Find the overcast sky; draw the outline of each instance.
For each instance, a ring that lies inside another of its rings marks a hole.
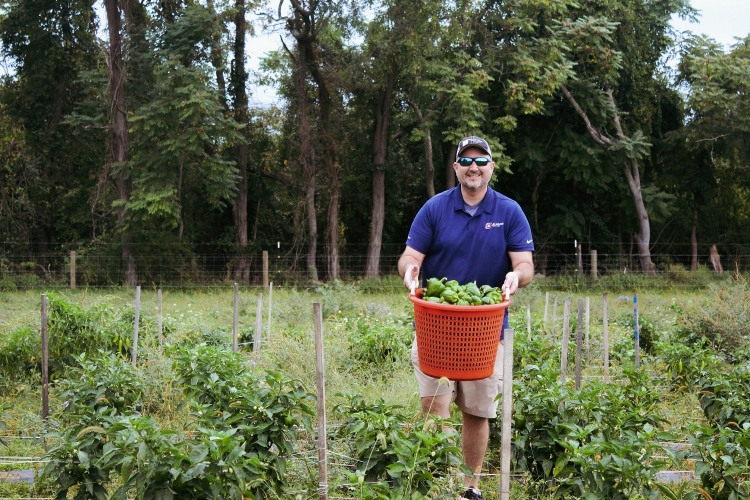
[[[701,12],[697,25],[675,18],[671,24],[678,30],[683,31],[687,30],[697,34],[705,34],[726,46],[736,43],[734,37],[744,38],[750,34],[750,0],[692,0],[691,5]]]

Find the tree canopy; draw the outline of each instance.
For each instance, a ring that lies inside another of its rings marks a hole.
[[[427,198],[456,185],[452,167],[457,140],[467,135],[482,135],[490,142],[497,165],[492,187],[520,202],[535,234],[539,272],[552,272],[564,264],[547,259],[578,240],[588,248],[619,257],[617,265],[653,273],[675,262],[693,266],[712,244],[738,255],[750,235],[750,36],[728,50],[702,35],[678,41],[669,24],[672,16],[695,16],[688,0],[485,0],[481,1],[393,0],[370,1],[282,0],[275,4],[210,0],[106,0],[107,18],[99,18],[94,0],[6,0],[0,12],[0,39],[8,71],[0,86],[0,233],[5,253],[43,253],[73,249],[110,253],[132,261],[127,282],[139,281],[138,258],[144,255],[223,255],[237,280],[247,280],[250,255],[282,245],[314,281],[392,272],[379,257],[401,253],[413,217]],[[256,31],[273,30],[285,41],[281,50],[267,55],[257,72],[247,67]],[[254,83],[274,84],[279,102],[258,109],[247,105]],[[357,258],[362,266],[342,269],[341,259]],[[665,62],[675,56],[676,71]]]

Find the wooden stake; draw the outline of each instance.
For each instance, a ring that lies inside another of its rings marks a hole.
[[[640,353],[639,330],[639,322],[638,305],[638,301],[637,294],[634,294],[634,332],[635,354],[635,366],[638,370],[640,366]]]
[[[41,360],[42,364],[41,368],[42,372],[42,420],[46,423],[49,413],[49,374],[48,369],[49,359],[47,313],[47,298],[46,294],[41,294],[41,337],[42,347]]]
[[[586,296],[585,323],[585,339],[586,357],[587,363],[590,363],[590,297]]]
[[[578,316],[577,321],[576,344],[575,376],[575,386],[576,390],[580,390],[581,384],[582,356],[583,326],[583,299],[578,298]]]
[[[140,303],[140,297],[141,287],[136,285],[135,309],[134,328],[133,340],[132,355],[132,365],[135,367],[137,364],[138,347],[139,335],[139,325]]]
[[[609,350],[608,327],[608,297],[605,292],[602,297],[603,329],[603,339],[604,371],[604,382],[608,384],[610,380],[609,371]]]
[[[511,455],[512,421],[512,406],[513,368],[514,329],[505,329],[503,337],[504,348],[503,359],[503,381],[502,404],[501,452],[501,461],[500,500],[509,500],[510,488],[510,467]]]
[[[76,289],[76,251],[70,251],[70,289]]]
[[[318,489],[319,495],[322,500],[327,500],[328,496],[327,465],[327,441],[326,418],[325,395],[325,374],[324,353],[323,330],[322,315],[321,304],[317,302],[313,304],[315,339],[316,367],[317,399],[317,407],[318,437],[317,441],[319,465],[319,482]]]
[[[262,261],[263,283],[263,288],[268,290],[269,284],[269,269],[268,252],[263,250],[262,255]]]
[[[531,335],[532,330],[531,311],[531,306],[529,302],[526,309],[527,328],[527,332],[530,337]]]
[[[233,328],[232,332],[233,338],[233,351],[237,353],[239,349],[238,336],[238,327],[239,305],[239,294],[238,283],[234,283],[233,298]]]
[[[259,353],[261,348],[262,326],[263,299],[262,293],[259,293],[256,311],[256,318],[254,335],[253,346],[253,353]]]
[[[557,311],[558,298],[555,294],[553,309],[553,316],[552,327],[551,331],[554,337],[555,329],[556,329]]]
[[[596,284],[598,276],[597,250],[590,250],[591,260],[591,277],[590,275],[592,285]]]
[[[544,326],[546,330],[548,327],[548,320],[549,300],[549,292],[545,292],[545,298],[544,319]]]
[[[273,286],[273,282],[270,282],[269,287],[268,311],[268,318],[267,337],[267,341],[270,341],[271,335],[272,313],[272,298]]]
[[[563,337],[561,349],[561,373],[560,378],[563,383],[566,381],[567,366],[568,358],[569,327],[570,307],[570,298],[566,298],[564,304],[563,334]]]
[[[162,290],[160,287],[157,291],[157,325],[159,345],[163,347],[164,341],[163,333],[162,314]]]

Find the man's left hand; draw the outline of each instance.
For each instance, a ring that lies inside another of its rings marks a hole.
[[[505,279],[504,283],[501,288],[507,300],[510,296],[510,295],[514,294],[517,290],[519,286],[519,276],[514,272],[512,271],[507,273]]]

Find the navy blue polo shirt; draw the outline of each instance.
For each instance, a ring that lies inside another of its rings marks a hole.
[[[504,283],[506,274],[513,269],[507,252],[533,251],[534,247],[529,222],[517,202],[489,188],[473,217],[466,212],[460,186],[441,193],[428,200],[420,210],[412,223],[406,244],[426,256],[422,265],[423,286],[427,286],[425,281],[431,277],[452,279],[464,284],[475,281],[478,286],[485,285],[500,287]],[[506,314],[504,329],[508,327]]]

